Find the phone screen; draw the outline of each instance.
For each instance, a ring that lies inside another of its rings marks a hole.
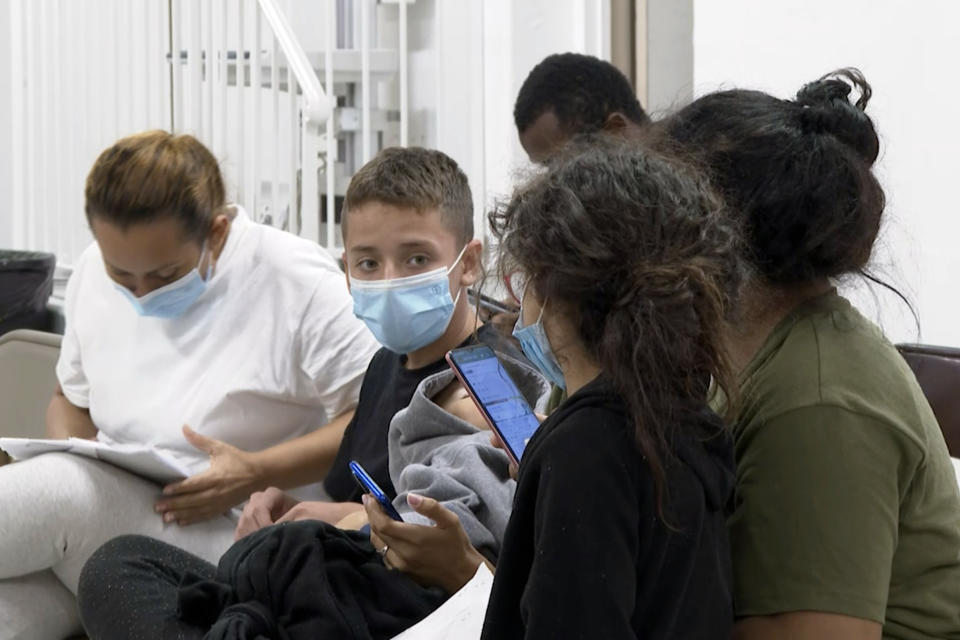
[[[539,421],[527,402],[493,351],[484,345],[450,351],[450,362],[458,371],[463,382],[507,447],[515,461],[519,462],[530,439],[539,426]]]

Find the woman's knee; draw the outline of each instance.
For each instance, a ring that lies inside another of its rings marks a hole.
[[[23,504],[26,513],[44,514],[51,512],[79,515],[88,510],[83,496],[90,493],[93,483],[88,464],[93,461],[78,460],[78,456],[62,453],[50,453],[30,459],[10,464],[0,469],[0,502],[5,508],[19,503]]]

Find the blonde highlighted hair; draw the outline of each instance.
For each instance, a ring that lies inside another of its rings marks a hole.
[[[213,219],[225,204],[225,189],[217,160],[199,140],[189,135],[176,135],[155,129],[123,138],[101,153],[87,177],[85,192],[85,211],[89,222],[96,218],[125,230],[133,225],[151,222],[164,217],[174,218],[181,224],[186,237],[198,241],[206,237]]]

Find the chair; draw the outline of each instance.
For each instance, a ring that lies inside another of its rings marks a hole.
[[[40,438],[45,437],[45,411],[57,383],[55,365],[58,358],[61,341],[61,335],[23,329],[12,331],[0,336],[0,414],[0,437],[27,437]]]
[[[955,458],[960,458],[960,349],[916,344],[900,344],[897,348],[913,371],[934,413],[943,432],[950,455]]]

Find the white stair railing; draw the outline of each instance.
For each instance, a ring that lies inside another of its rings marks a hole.
[[[277,0],[171,0],[171,50],[180,54],[171,58],[173,126],[176,130],[195,134],[213,149],[236,187],[232,198],[244,204],[254,218],[316,241],[338,256],[340,252],[337,210],[349,176],[382,146],[406,143],[408,127],[406,51],[374,48],[377,6],[374,0],[325,0],[297,5],[308,15],[314,36],[309,56],[291,25],[292,2],[287,0],[285,12]],[[378,82],[398,74],[399,109],[385,110],[376,106]],[[397,1],[398,39],[405,49],[407,0]],[[226,130],[240,131],[240,136],[227,137]],[[315,69],[322,70],[322,85]],[[359,40],[359,49],[350,45]]]
[[[287,59],[289,67],[293,72],[302,90],[303,96],[302,110],[305,124],[317,126],[326,122],[330,116],[332,109],[329,101],[287,19],[281,11],[275,0],[258,0],[258,4],[263,15],[267,20],[279,45]]]
[[[12,209],[4,243],[8,247],[55,252],[65,275],[91,238],[83,212],[84,179],[100,151],[120,137],[151,128],[190,133],[201,139],[221,161],[231,200],[238,202],[256,219],[318,241],[335,255],[340,255],[337,212],[351,174],[380,147],[407,142],[406,20],[408,0],[86,0],[7,0],[10,8],[11,131],[10,152]]]
[[[223,162],[225,171],[234,188],[230,198],[243,204],[256,220],[320,241],[318,207],[316,179],[320,161],[317,151],[321,126],[330,122],[331,104],[287,18],[275,0],[173,0],[171,7],[171,49],[179,54],[172,57],[171,71],[173,128],[179,132],[189,132],[201,138]]]

